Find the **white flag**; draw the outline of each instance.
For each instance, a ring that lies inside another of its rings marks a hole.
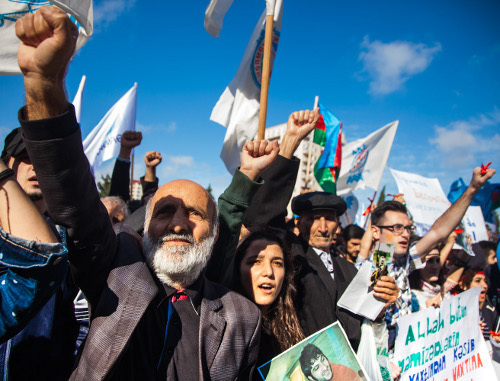
[[[344,194],[355,189],[363,189],[367,186],[376,190],[378,189],[391,148],[398,125],[399,121],[394,121],[369,135],[368,137],[349,143],[342,147],[342,166],[337,183],[337,194]]]
[[[430,229],[436,220],[448,209],[451,204],[447,198],[437,178],[428,178],[416,174],[389,169],[396,182],[398,189],[398,193],[402,193],[413,220],[417,228],[416,233],[420,236],[424,236]]]
[[[137,94],[137,82],[111,109],[110,109],[99,123],[90,133],[83,142],[83,146],[85,153],[94,172],[101,163],[119,155],[121,136],[124,131],[131,130],[135,132]]]
[[[221,157],[230,173],[234,173],[235,169],[240,165],[240,156],[242,148],[247,141],[252,140],[257,132],[260,103],[260,88],[261,84],[265,29],[266,11],[264,11],[253,32],[251,38],[235,76],[220,98],[213,110],[210,119],[228,128],[227,129],[222,150]],[[281,26],[282,14],[282,0],[277,0],[275,5],[271,65],[272,67],[278,44]]]
[[[0,74],[21,74],[17,60],[17,53],[19,41],[15,33],[15,24],[18,19],[23,17],[28,13],[33,13],[42,6],[51,6],[52,3],[71,15],[72,19],[76,22],[79,30],[79,37],[77,43],[77,49],[84,45],[85,43],[92,34],[93,15],[92,0],[54,0],[50,1],[38,0],[0,0]]]
[[[233,2],[233,0],[211,0],[211,1],[206,10],[205,15],[205,21],[204,26],[208,33],[213,37],[219,37],[220,32],[223,25],[223,20],[226,14]]]
[[[83,93],[86,81],[86,77],[87,76],[83,75],[77,92],[74,98],[72,103],[75,109],[75,113],[77,122],[80,123],[81,121],[81,112]]]

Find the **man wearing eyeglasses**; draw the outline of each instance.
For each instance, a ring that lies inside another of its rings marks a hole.
[[[442,241],[446,239],[461,221],[474,196],[495,173],[494,169],[483,170],[478,167],[474,169],[471,182],[467,189],[458,200],[447,209],[435,222],[427,234],[410,247],[410,237],[416,228],[408,216],[406,206],[398,201],[387,201],[373,211],[371,218],[371,226],[369,230],[375,243],[390,243],[395,244],[393,263],[389,268],[389,275],[395,279],[400,291],[397,301],[387,309],[385,319],[389,329],[389,347],[395,337],[395,330],[391,329],[395,327],[396,319],[411,312],[411,295],[408,277],[410,272],[424,267],[426,255]]]

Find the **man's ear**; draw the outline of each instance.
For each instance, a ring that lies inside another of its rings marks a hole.
[[[371,225],[371,229],[373,240],[374,238],[377,242],[380,238],[380,228],[376,227],[378,226]]]

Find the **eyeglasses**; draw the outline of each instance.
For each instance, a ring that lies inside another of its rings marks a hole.
[[[405,226],[401,224],[393,224],[395,225],[387,226],[376,226],[381,229],[385,228],[386,229],[396,234],[397,235],[401,235],[405,229],[410,235],[416,231],[416,226],[414,225],[409,225]]]

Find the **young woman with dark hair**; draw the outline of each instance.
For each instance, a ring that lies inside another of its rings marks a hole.
[[[263,364],[300,341],[304,338],[293,303],[295,294],[293,261],[289,249],[279,237],[270,231],[258,231],[251,234],[241,243],[236,252],[234,268],[233,289],[243,294],[255,303],[262,312],[263,324],[258,366]]]

